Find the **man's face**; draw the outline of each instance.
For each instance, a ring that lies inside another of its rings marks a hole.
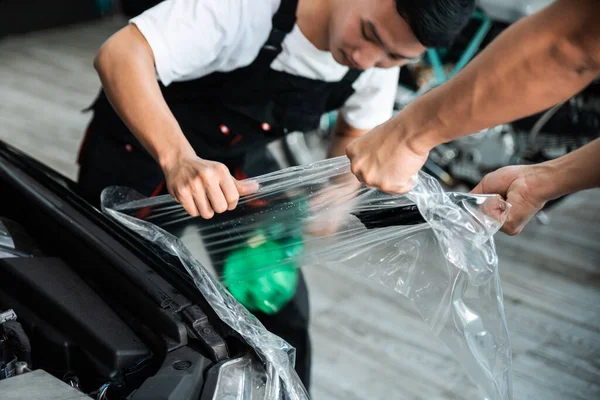
[[[412,59],[418,58],[426,49],[416,38],[407,24],[397,11],[394,0],[334,0],[335,4],[333,15],[329,28],[329,50],[338,63],[354,68],[367,69],[372,67],[387,68],[404,65]]]

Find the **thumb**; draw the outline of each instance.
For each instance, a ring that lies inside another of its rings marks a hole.
[[[234,179],[234,182],[240,196],[250,195],[251,194],[256,193],[259,189],[260,186],[257,181],[252,180],[248,179],[246,180],[242,180],[242,181]]]
[[[483,178],[480,182],[470,193],[482,195],[487,194],[497,194],[506,197],[507,192],[512,183],[515,178],[513,170],[508,167],[497,170],[486,175]]]
[[[477,186],[470,191],[470,194],[477,195],[482,195],[487,193],[484,193],[483,189],[482,180]]]
[[[497,221],[504,221],[506,217],[507,213],[510,208],[510,204],[504,201],[503,195],[496,195],[498,196],[491,197],[485,200],[481,206],[480,210],[486,215],[492,218]],[[469,194],[476,195],[484,195],[491,194],[490,190],[484,191],[483,179]],[[489,189],[486,186],[485,189]]]

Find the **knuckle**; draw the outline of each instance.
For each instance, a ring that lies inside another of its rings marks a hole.
[[[375,174],[369,173],[363,173],[363,181],[366,185],[371,186],[379,186],[379,182],[380,183],[376,176],[373,175]]]
[[[355,153],[354,149],[354,145],[352,144],[351,144],[346,147],[346,154],[347,156],[351,161],[354,157]]]
[[[402,194],[406,193],[410,190],[410,186],[406,184],[400,185],[394,185],[387,183],[383,182],[385,183],[380,184],[380,190],[386,193],[391,194]]]
[[[358,163],[352,163],[351,166],[351,172],[355,175],[359,175],[362,171]]]
[[[381,183],[383,184],[379,185],[379,190],[384,191],[382,192],[390,193],[394,192],[394,188],[390,185],[386,183]]]
[[[240,196],[239,192],[237,190],[233,190],[228,196],[228,200],[231,201],[236,202],[239,200]]]
[[[168,190],[169,194],[178,202],[179,202],[178,195],[176,191],[172,188],[169,187]]]
[[[510,235],[508,236],[514,236],[521,232],[521,228],[513,224],[510,224],[506,226],[504,230],[506,234]]]
[[[225,164],[219,163],[215,168],[216,172],[221,175],[227,175],[229,174],[229,170]]]
[[[204,182],[200,179],[196,179],[191,183],[190,188],[190,192],[193,192],[197,194],[201,193],[205,190],[205,186]]]
[[[199,173],[199,177],[202,181],[207,182],[213,181],[217,175],[214,169],[215,168],[207,168],[203,170]]]
[[[239,198],[238,197],[234,197],[232,196],[231,198],[227,198],[226,201],[228,206],[230,207],[234,207],[238,204],[239,200]]]
[[[225,203],[220,203],[214,206],[213,207],[214,211],[219,214],[223,213],[223,212],[227,211],[227,204]]]
[[[213,184],[216,180],[217,182],[218,178],[217,174],[214,173],[214,171],[208,171],[201,175],[200,178],[204,185],[208,185]]]
[[[239,201],[239,196],[229,196],[227,199],[228,210],[232,210],[236,208]]]
[[[415,186],[415,182],[413,180],[409,180],[403,184],[400,188],[398,193],[403,194],[410,192]]]
[[[240,194],[237,188],[234,186],[233,190],[229,190],[225,195],[228,202],[236,202],[239,200],[240,196]]]
[[[185,186],[178,186],[174,188],[173,191],[176,197],[180,199],[185,197],[189,195],[190,191],[189,187]]]
[[[188,214],[189,214],[193,217],[197,216],[198,214],[197,210],[194,208],[189,207],[185,208],[184,206],[184,208]]]

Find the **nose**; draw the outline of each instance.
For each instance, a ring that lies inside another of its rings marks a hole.
[[[352,60],[358,65],[360,69],[366,70],[366,69],[374,67],[379,61],[381,57],[382,51],[378,47],[374,46],[367,46],[363,47],[357,48],[352,52]]]

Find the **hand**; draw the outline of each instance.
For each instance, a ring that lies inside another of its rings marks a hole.
[[[416,148],[409,139],[399,134],[396,130],[396,123],[393,119],[374,129],[360,138],[354,141],[347,147],[346,152],[351,162],[351,169],[360,181],[364,182],[367,186],[376,188],[388,193],[402,194],[411,190],[415,183],[414,177],[424,164],[428,157],[430,151]]]
[[[309,205],[314,218],[308,223],[307,228],[308,233],[317,236],[329,236],[335,234],[339,229],[348,213],[354,204],[354,198],[358,189],[362,186],[353,174],[346,174],[336,178],[328,185],[315,194],[313,198],[309,200]]]
[[[191,216],[201,215],[205,220],[213,217],[215,212],[222,213],[228,210],[233,210],[237,205],[240,196],[250,194],[258,190],[258,184],[246,181],[239,181],[233,178],[225,165],[220,163],[201,159],[193,154],[178,159],[174,163],[163,168],[168,190],[171,195],[178,201]]]
[[[530,220],[545,204],[548,199],[545,199],[542,193],[539,180],[540,173],[537,166],[532,165],[530,166],[511,166],[502,168],[485,176],[479,184],[473,189],[471,193],[476,194],[498,194],[504,197],[512,206],[507,219],[501,230],[510,235],[518,235]]]

